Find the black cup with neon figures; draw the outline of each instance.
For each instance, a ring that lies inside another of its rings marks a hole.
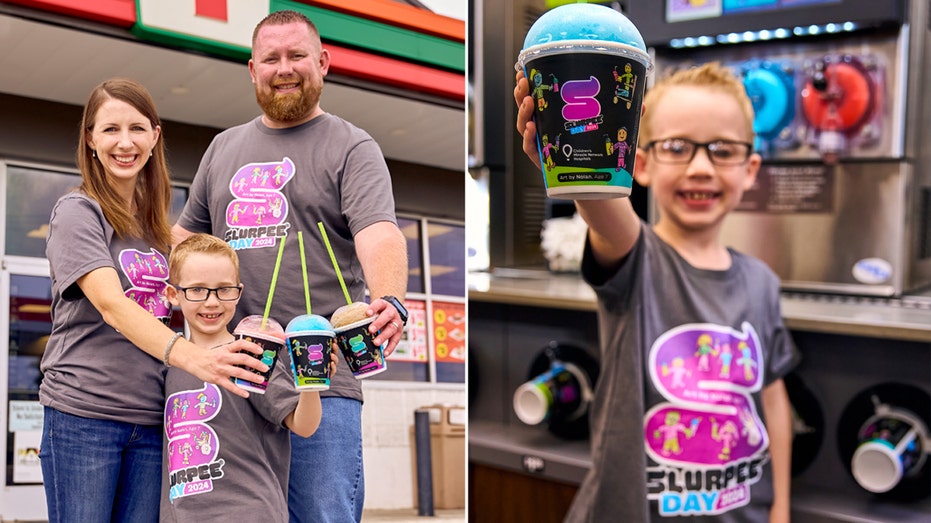
[[[333,314],[330,321],[334,328],[337,343],[355,379],[363,379],[383,372],[388,369],[382,346],[374,344],[374,335],[369,332],[369,326],[375,317],[368,317],[365,313],[369,305],[364,302],[354,302],[337,309]]]
[[[516,67],[525,73],[535,105],[533,118],[536,125],[538,150],[548,197],[562,199],[599,199],[625,197],[631,192],[643,97],[648,73],[652,70],[652,63],[638,29],[620,12],[604,5],[576,3],[559,6],[543,14],[528,31]]]

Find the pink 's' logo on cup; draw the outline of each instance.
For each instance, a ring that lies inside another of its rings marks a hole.
[[[562,117],[568,121],[575,121],[593,119],[601,115],[601,105],[596,98],[601,89],[600,82],[592,75],[589,79],[567,81],[562,87],[560,93],[565,104],[562,110]]]

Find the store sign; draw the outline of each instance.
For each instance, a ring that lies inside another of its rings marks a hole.
[[[248,56],[254,26],[270,12],[270,0],[138,0],[138,20],[133,32],[142,38],[229,55]]]
[[[9,421],[8,432],[13,433],[24,431],[41,431],[43,427],[44,408],[38,401],[27,401],[11,400],[9,403]]]
[[[447,302],[433,301],[433,324],[434,350],[437,362],[465,363],[465,339],[466,335],[465,318],[465,304]]]

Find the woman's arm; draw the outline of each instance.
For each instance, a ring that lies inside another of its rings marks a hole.
[[[256,344],[241,340],[214,350],[205,350],[182,338],[175,338],[176,333],[124,294],[116,270],[111,267],[103,267],[92,270],[78,279],[77,284],[102,316],[105,323],[119,332],[137,347],[157,359],[182,369],[202,380],[218,385],[241,397],[248,397],[248,392],[232,383],[231,376],[259,383],[263,382],[263,377],[238,366],[246,366],[262,370],[268,366],[248,354],[241,354],[240,351],[248,351],[260,356],[262,351]]]

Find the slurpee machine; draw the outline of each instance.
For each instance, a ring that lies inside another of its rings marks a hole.
[[[630,15],[654,48],[657,77],[672,69],[708,61],[720,61],[740,73],[755,110],[756,150],[765,158],[755,187],[746,193],[740,207],[726,223],[724,234],[728,244],[765,260],[781,278],[785,289],[867,296],[896,296],[931,284],[931,176],[921,144],[927,142],[931,125],[925,73],[929,63],[928,8],[927,1],[893,0],[656,0],[629,2]]]
[[[729,66],[741,79],[754,107],[755,150],[764,158],[755,186],[746,192],[737,210],[726,219],[722,235],[727,244],[762,259],[778,274],[789,297],[894,306],[905,303],[926,303],[931,274],[931,72],[931,8],[926,0],[628,0],[625,11],[640,30],[654,56],[655,78],[691,65],[716,61]],[[785,380],[796,418],[793,447],[793,522],[914,522],[931,520],[931,357],[928,344],[807,331],[792,331],[803,357],[801,366]]]

